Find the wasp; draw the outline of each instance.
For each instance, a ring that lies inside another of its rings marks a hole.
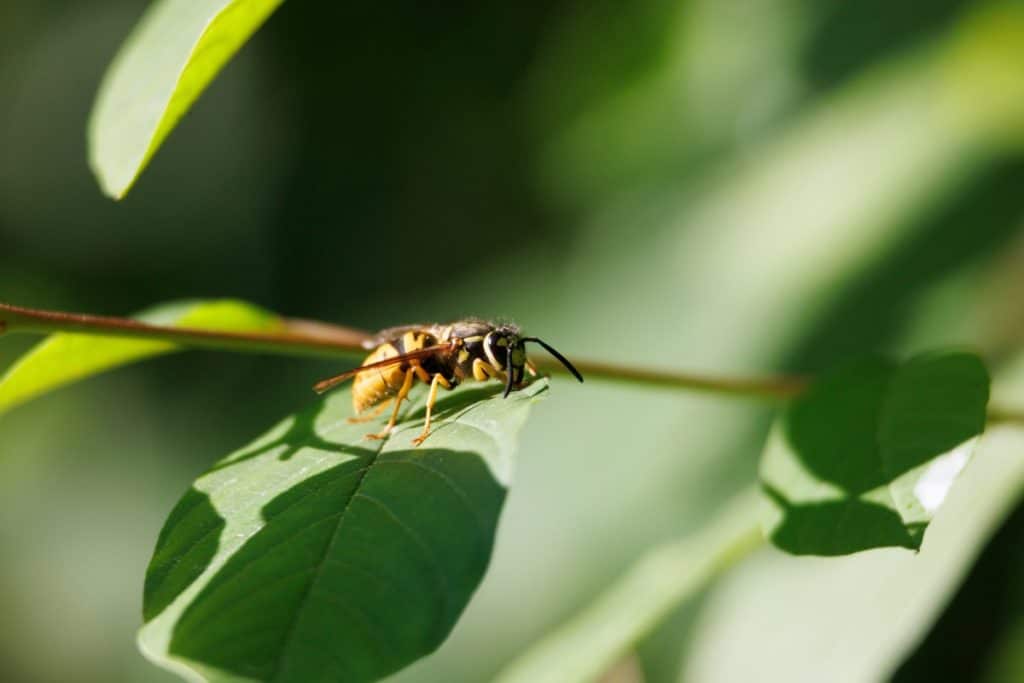
[[[366,435],[371,439],[384,439],[394,427],[401,404],[417,380],[429,385],[424,426],[420,435],[413,440],[414,445],[419,446],[430,434],[432,413],[440,387],[449,390],[469,379],[478,381],[501,380],[505,383],[504,397],[524,385],[526,373],[537,375],[536,367],[527,358],[525,347],[527,343],[538,343],[582,383],[582,376],[569,360],[539,338],[522,336],[520,329],[513,324],[500,324],[478,319],[468,319],[445,324],[419,324],[384,329],[362,345],[371,352],[361,366],[317,383],[313,390],[323,393],[350,379],[354,379],[352,393],[354,411],[358,417],[350,418],[353,423],[374,420],[393,400],[394,404],[389,421],[380,433]],[[369,408],[375,408],[368,416],[358,416]]]

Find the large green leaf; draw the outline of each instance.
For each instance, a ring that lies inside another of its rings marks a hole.
[[[76,333],[58,333],[47,338],[22,357],[0,377],[0,413],[53,389],[101,372],[146,358],[172,352],[181,348],[169,342]],[[181,327],[228,331],[270,332],[281,329],[283,323],[277,316],[246,303],[232,300],[216,300],[200,302],[180,302],[161,305],[145,311],[136,317],[144,322]]]
[[[795,554],[840,555],[883,546],[919,548],[926,527],[971,453],[974,438],[984,430],[990,379],[980,359],[966,352],[923,354],[899,366],[877,356],[854,361],[822,377],[808,392],[794,401],[774,427],[761,465],[762,488],[769,503],[763,507],[766,532],[777,547]]]
[[[412,448],[411,439],[419,432],[423,408],[414,409],[386,442],[367,441],[362,437],[380,424],[352,424],[350,394],[338,391],[309,410],[289,418],[251,445],[221,461],[198,480],[173,511],[162,532],[147,574],[140,646],[152,661],[190,677],[201,676],[208,680],[369,681],[393,672],[434,650],[446,638],[479,583],[489,562],[497,522],[509,478],[515,438],[532,402],[548,388],[546,379],[502,399],[497,386],[463,388],[439,401],[435,431],[420,448]]]
[[[170,132],[225,64],[284,0],[156,0],[124,44],[105,76],[89,123],[89,149],[90,163],[104,192],[117,199],[125,195]]]

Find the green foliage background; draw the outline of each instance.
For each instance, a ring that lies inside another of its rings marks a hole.
[[[716,0],[469,5],[285,3],[198,102],[121,205],[102,198],[86,164],[84,128],[100,76],[142,9],[138,2],[13,0],[0,13],[0,299],[41,307],[123,314],[162,300],[234,296],[286,313],[370,328],[473,314],[511,317],[571,355],[722,373],[823,369],[858,351],[877,349],[903,354],[944,344],[971,344],[994,362],[997,395],[1020,396],[1024,385],[1009,369],[1020,346],[1021,222],[1024,20],[1017,3],[829,3]],[[190,353],[107,375],[22,407],[4,418],[0,451],[0,680],[160,680],[134,649],[143,574],[164,517],[200,471],[310,400],[310,383],[339,369],[329,362]],[[770,408],[710,397],[557,380],[526,426],[490,572],[442,650],[396,677],[400,681],[484,681],[552,627],[583,607],[648,548],[703,528],[726,499],[753,481]],[[938,672],[1004,680],[1021,666],[1021,514],[1011,514],[955,598],[956,577],[925,583],[937,598],[925,605],[902,582],[894,597],[857,613],[858,592],[905,561],[882,551],[827,562],[795,560],[767,550],[644,640],[638,655],[649,681],[723,680],[743,661],[757,662],[762,679],[817,680],[806,642],[834,648],[836,664],[853,680],[874,674],[919,681]],[[4,368],[26,347],[24,339],[3,340],[0,356]],[[1019,433],[993,437],[1003,454],[1020,452]],[[1012,509],[1021,486],[1008,476],[1001,494]]]

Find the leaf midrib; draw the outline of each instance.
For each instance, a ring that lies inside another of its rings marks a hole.
[[[377,463],[380,456],[384,449],[390,441],[391,433],[385,439],[381,440],[380,446],[371,457],[369,463],[364,469],[357,481],[339,516],[330,541],[318,561],[307,587],[299,601],[299,606],[289,625],[282,643],[281,655],[278,659],[274,669],[268,680],[278,681],[291,651],[290,645],[304,613],[309,603],[309,598],[315,585],[319,580],[329,557],[338,539],[349,509],[359,493],[361,487],[369,473]]]

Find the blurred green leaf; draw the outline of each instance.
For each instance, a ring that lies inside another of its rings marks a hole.
[[[1019,616],[1024,610],[1018,610],[1018,616],[1005,630],[995,645],[992,657],[983,679],[984,683],[1001,683],[1007,681],[1017,681],[1024,680],[1024,617]]]
[[[665,174],[665,187],[648,183],[636,194],[596,193],[587,196],[590,218],[557,269],[541,258],[496,264],[482,277],[457,281],[446,304],[463,311],[503,305],[536,330],[556,330],[561,348],[586,348],[589,355],[639,364],[760,371],[793,361],[792,350],[849,290],[874,275],[874,267],[930,233],[931,219],[973,182],[983,182],[992,157],[982,135],[934,104],[946,84],[936,74],[936,49],[924,48],[879,65],[801,111],[789,125],[727,157],[717,156],[697,179]],[[539,631],[565,618],[649,547],[706,523],[708,511],[749,480],[750,431],[756,412],[694,396],[666,397],[654,393],[588,385],[586,400],[569,401],[560,392],[527,437],[539,450],[558,442],[558,459],[523,460],[521,485],[509,505],[495,566],[463,625],[438,653],[396,677],[403,683],[431,680],[490,680],[501,661],[518,656]],[[606,332],[609,319],[620,329],[648,330],[643,346],[623,345],[620,337]],[[633,459],[609,457],[593,468],[595,452],[644,452],[642,478]],[[503,278],[523,283],[507,301],[487,284]],[[660,301],[672,290],[655,323],[639,301]],[[877,325],[878,306],[857,316],[857,325]],[[559,542],[539,546],[536,537],[559,532]],[[603,138],[592,138],[593,155],[602,155]],[[886,292],[907,287],[907,278],[898,278]],[[588,425],[566,439],[566,425]],[[746,17],[748,9],[743,2],[728,4]],[[730,35],[722,34],[718,46],[729,46]],[[643,240],[623,240],[624,234],[643,235]],[[784,614],[762,628],[776,628]],[[736,653],[726,642],[716,646]]]
[[[823,376],[807,393],[794,401],[775,426],[760,467],[762,487],[768,501],[763,521],[767,533],[777,547],[795,554],[840,555],[883,546],[920,547],[924,531],[969,457],[973,439],[984,430],[989,392],[989,376],[980,358],[964,352],[945,352],[920,355],[898,366],[876,356],[857,360]]]
[[[280,4],[283,0],[156,0],[126,41],[104,77],[89,123],[89,155],[92,168],[104,192],[118,200],[125,195],[170,132],[226,63]]]
[[[197,480],[168,518],[147,573],[144,612],[147,623],[139,633],[139,645],[150,659],[168,669],[213,681],[247,679],[286,681],[331,680],[370,681],[395,671],[436,649],[449,633],[479,583],[488,564],[509,477],[516,436],[532,404],[548,387],[544,379],[502,400],[496,387],[461,388],[437,403],[439,419],[430,438],[418,449],[410,441],[421,430],[422,408],[405,417],[387,441],[364,441],[364,435],[379,428],[379,424],[352,424],[350,393],[337,391],[305,412],[289,418],[257,441],[219,463]]]
[[[709,581],[760,545],[762,537],[756,521],[756,496],[751,492],[739,497],[702,531],[690,538],[660,546],[648,552],[622,577],[585,609],[510,664],[497,679],[502,683],[568,683],[594,680],[623,657],[675,607],[704,588]]]
[[[977,4],[974,11],[956,26],[942,64],[945,90],[938,105],[949,107],[952,114],[968,125],[986,131],[1001,145],[1019,149],[1024,140],[1024,127],[1020,124],[1024,116],[1024,5],[1014,0],[997,0],[992,2]]]
[[[706,606],[688,651],[691,655],[679,680],[694,681],[748,680],[808,682],[827,680],[842,683],[888,680],[909,650],[917,646],[970,569],[977,555],[1024,494],[1024,429],[1011,425],[996,425],[988,428],[971,460],[934,519],[918,554],[887,548],[840,558],[795,558],[776,552],[764,552],[741,566],[720,584]]]
[[[176,351],[181,347],[168,342],[75,333],[59,333],[50,336],[23,356],[0,377],[0,414],[19,404],[59,387],[101,372],[147,358]],[[189,301],[160,305],[139,314],[136,318],[147,323],[213,330],[267,332],[278,330],[283,325],[277,316],[246,303],[232,300],[216,300],[203,302]]]

